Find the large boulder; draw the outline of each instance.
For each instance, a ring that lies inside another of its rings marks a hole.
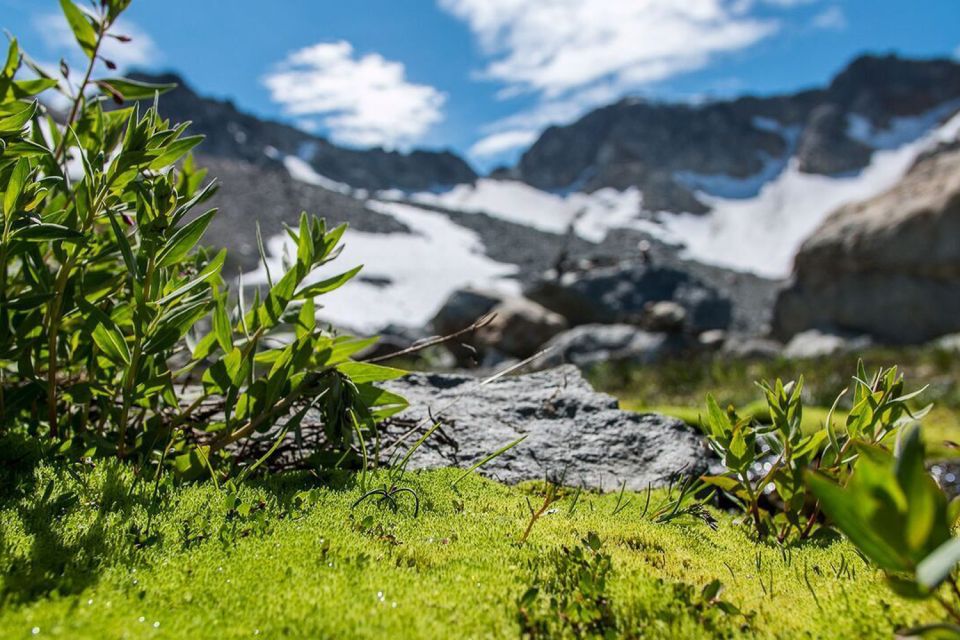
[[[547,367],[568,363],[584,367],[606,362],[626,362],[645,365],[655,363],[679,354],[686,346],[684,339],[680,336],[663,333],[648,332],[632,325],[620,324],[605,325],[601,324],[589,324],[575,327],[556,336],[545,345],[546,354],[533,365]]]
[[[897,186],[876,198],[839,208],[803,245],[796,259],[792,282],[779,296],[774,310],[773,331],[782,340],[811,328],[869,334],[887,343],[919,343],[960,329],[960,150],[948,146],[921,159]]]
[[[488,313],[496,306],[504,300],[504,296],[495,292],[471,288],[455,290],[443,304],[431,321],[432,328],[438,335],[448,335],[464,329]]]
[[[476,340],[480,347],[494,350],[512,357],[525,358],[533,354],[550,339],[567,328],[567,321],[561,316],[532,301],[519,297],[511,297],[504,300],[489,311],[495,316],[489,323],[476,332]]]
[[[410,462],[410,468],[430,468],[450,466],[468,467],[524,435],[526,440],[482,466],[479,473],[510,483],[544,478],[546,474],[559,475],[566,470],[566,482],[593,488],[616,489],[624,481],[628,490],[643,490],[650,484],[657,487],[678,471],[697,475],[706,471],[712,457],[700,436],[678,419],[655,414],[637,414],[619,410],[616,398],[595,391],[574,366],[566,366],[527,375],[503,378],[487,384],[471,376],[442,374],[412,374],[385,386],[407,398],[411,407],[399,415],[397,423],[389,429],[384,441],[390,442],[391,434],[407,432],[413,422],[425,429],[437,419],[442,425],[441,430],[414,452]]]
[[[732,303],[714,289],[680,269],[641,262],[628,262],[620,265],[566,273],[558,278],[543,278],[533,283],[525,292],[527,297],[564,316],[573,325],[596,323],[622,323],[643,325],[656,302],[671,301],[683,309],[685,328],[693,334],[712,329],[724,329],[731,323]]]

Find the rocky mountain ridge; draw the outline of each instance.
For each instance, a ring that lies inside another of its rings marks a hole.
[[[855,59],[824,88],[771,97],[746,97],[697,105],[662,103],[630,98],[593,111],[570,125],[549,127],[522,157],[515,168],[499,172],[499,176],[522,180],[540,189],[593,191],[605,187],[624,189],[634,186],[642,190],[645,210],[704,213],[709,207],[697,197],[697,190],[708,190],[711,177],[756,182],[773,164],[783,166],[794,157],[804,173],[833,175],[859,171],[868,165],[874,151],[896,145],[900,136],[908,136],[960,109],[960,64],[947,59],[917,60],[868,55]]]

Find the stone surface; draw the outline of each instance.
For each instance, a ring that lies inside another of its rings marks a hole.
[[[861,351],[871,346],[872,342],[868,336],[848,336],[811,329],[795,335],[784,348],[782,353],[784,357],[792,359],[804,359],[824,357],[844,353]]]
[[[438,335],[447,335],[463,329],[476,321],[489,312],[504,300],[504,296],[497,293],[478,289],[467,288],[458,290],[452,293],[431,321],[432,328]]]
[[[519,297],[509,297],[488,311],[495,315],[491,322],[476,332],[476,340],[481,347],[495,350],[512,357],[524,358],[533,354],[550,339],[567,328],[567,321],[561,316],[532,301]]]
[[[960,331],[960,156],[960,151],[947,146],[918,162],[895,188],[872,199],[843,207],[833,213],[803,245],[797,257],[792,282],[778,297],[774,312],[773,327],[776,336],[785,339],[810,328],[869,334],[881,341],[896,344],[926,342],[938,336]]]
[[[619,324],[606,325],[602,324],[590,324],[579,326],[557,335],[543,347],[550,351],[533,366],[546,367],[569,363],[583,367],[605,362],[629,362],[639,364],[651,364],[681,353],[688,344],[679,336],[645,331],[633,325]]]
[[[526,289],[527,297],[564,316],[573,325],[593,323],[625,323],[642,325],[649,306],[657,302],[670,301],[683,308],[686,318],[686,329],[697,333],[711,329],[725,328],[731,323],[732,303],[712,288],[685,271],[672,267],[652,265],[641,261],[565,273],[558,279],[541,279]]]
[[[650,331],[661,332],[680,332],[684,330],[687,317],[687,310],[678,303],[671,300],[650,303],[643,312],[643,326]]]
[[[432,424],[430,413],[442,422],[442,431],[417,450],[410,461],[412,469],[451,466],[467,467],[525,434],[526,440],[481,468],[480,473],[509,483],[543,478],[546,473],[558,475],[565,469],[568,484],[615,490],[623,481],[630,490],[643,490],[650,484],[657,486],[679,471],[705,473],[711,457],[701,437],[677,419],[654,414],[636,414],[619,410],[615,398],[594,391],[574,366],[564,366],[539,373],[503,378],[481,387],[477,379],[467,376],[440,374],[413,374],[385,386],[407,397],[412,406],[398,417]]]
[[[721,352],[726,356],[738,359],[772,359],[781,355],[784,345],[778,341],[766,338],[738,335],[730,335],[724,343]]]

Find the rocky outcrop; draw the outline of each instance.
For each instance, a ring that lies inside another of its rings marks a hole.
[[[572,124],[548,128],[512,169],[498,172],[498,176],[519,179],[541,189],[593,191],[605,187],[620,189],[637,186],[643,194],[645,210],[702,213],[709,209],[698,195],[695,176],[719,176],[741,179],[762,175],[771,160],[784,167],[788,158],[796,156],[803,171],[819,174],[837,174],[860,170],[867,166],[875,149],[871,141],[850,135],[854,121],[871,131],[884,131],[899,117],[917,116],[945,106],[960,107],[960,64],[950,60],[909,60],[891,56],[863,56],[855,60],[825,88],[781,96],[740,98],[728,101],[713,101],[698,105],[660,103],[631,98],[594,110]]]
[[[565,273],[560,278],[544,278],[532,284],[525,292],[527,297],[564,316],[572,325],[596,323],[621,323],[643,325],[649,318],[654,304],[664,301],[671,301],[684,312],[683,324],[686,330],[696,334],[709,329],[727,328],[731,319],[731,303],[714,289],[684,271],[670,267],[656,266],[643,262],[630,262],[613,266]]]
[[[840,208],[804,243],[796,259],[792,284],[779,295],[774,312],[773,329],[778,336],[785,339],[812,327],[868,334],[887,343],[917,343],[960,330],[960,155],[960,150],[947,147],[921,160],[895,188],[873,199]]]
[[[873,150],[868,146],[851,138],[847,133],[848,125],[847,115],[837,105],[829,104],[820,106],[814,109],[799,141],[797,152],[799,167],[803,172],[828,175],[847,173],[864,167],[869,161]]]
[[[408,154],[376,148],[359,150],[340,147],[323,138],[281,123],[261,119],[238,110],[232,102],[199,96],[181,77],[174,74],[158,75],[135,73],[130,76],[143,82],[174,83],[179,86],[161,97],[162,114],[175,122],[192,121],[191,133],[206,135],[199,150],[206,155],[244,161],[260,166],[276,163],[275,155],[289,155],[299,157],[321,175],[351,187],[373,191],[392,188],[414,191],[426,190],[474,181],[477,173],[462,159],[449,151],[414,150]]]
[[[480,468],[479,473],[508,482],[543,479],[546,474],[559,475],[566,470],[566,483],[593,488],[617,489],[622,481],[630,490],[644,490],[650,483],[657,487],[679,471],[695,474],[706,472],[711,457],[700,436],[679,420],[655,414],[637,414],[619,410],[616,398],[595,392],[574,366],[566,366],[527,375],[504,378],[483,386],[473,377],[441,374],[413,374],[386,386],[407,398],[412,406],[398,416],[404,422],[391,428],[390,434],[402,431],[410,421],[433,425],[432,415],[443,424],[440,432],[416,451],[411,460],[411,468],[431,468],[449,466],[467,467],[523,435],[526,440]]]

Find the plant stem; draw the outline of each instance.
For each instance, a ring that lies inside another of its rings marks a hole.
[[[50,428],[50,437],[54,439],[59,438],[57,410],[57,348],[60,312],[68,278],[73,267],[79,249],[74,249],[60,269],[57,279],[54,298],[48,308],[47,326],[48,330],[48,352],[47,393],[48,417]],[[78,114],[81,104],[84,100],[84,94],[95,66],[99,50],[106,33],[107,26],[104,20],[99,20],[98,25],[97,39],[83,78],[65,124],[65,130],[54,154],[54,161],[58,162],[64,157],[67,146],[66,128],[71,127]],[[66,161],[64,160],[63,175],[67,175]]]

